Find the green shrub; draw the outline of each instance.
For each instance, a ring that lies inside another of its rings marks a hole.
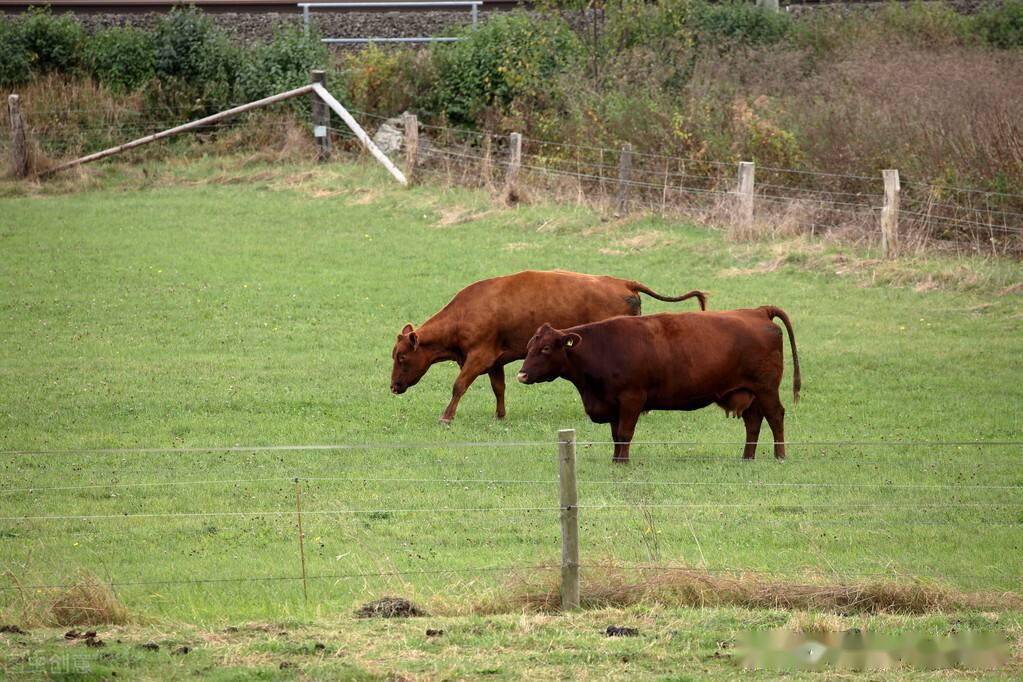
[[[234,101],[236,84],[242,61],[241,51],[230,43],[226,35],[215,26],[209,17],[193,7],[186,9],[174,9],[157,25],[154,40],[156,85],[150,90],[151,103],[172,112],[176,110],[188,114],[212,113],[229,105]]]
[[[513,12],[492,18],[477,30],[467,30],[461,34],[464,41],[434,46],[433,54],[437,77],[433,106],[455,122],[472,122],[488,108],[507,109],[512,102],[522,99],[538,100],[548,91],[551,77],[579,61],[582,50],[579,40],[563,20],[553,17],[534,18],[522,12]]]
[[[990,5],[981,10],[976,17],[976,29],[985,41],[993,46],[1004,49],[1019,48],[1023,47],[1023,0],[1005,0],[1002,4]]]
[[[690,0],[657,0],[651,3],[641,0],[618,0],[607,5],[606,44],[613,52],[639,46],[655,49],[667,43],[671,45],[683,44],[687,46],[692,44],[691,24],[693,19],[694,3]]]
[[[155,54],[153,40],[149,33],[128,27],[107,29],[96,34],[88,42],[86,48],[86,62],[90,71],[99,82],[119,92],[133,91],[148,82],[155,74]]]
[[[25,46],[20,24],[0,18],[0,87],[8,87],[20,85],[28,81],[31,76],[31,61],[30,56]]]
[[[886,38],[901,39],[921,45],[931,47],[960,44],[969,41],[970,19],[943,2],[926,2],[916,0],[907,4],[887,4],[877,15],[878,28]]]
[[[31,7],[21,22],[22,43],[30,56],[33,71],[43,72],[56,71],[68,72],[76,68],[81,64],[82,50],[85,40],[85,34],[79,23],[70,15],[55,17],[46,9]]]
[[[239,94],[243,100],[255,100],[308,84],[310,70],[326,67],[330,55],[318,36],[307,36],[300,27],[284,27],[277,30],[271,42],[257,46],[246,54],[239,76]]]
[[[346,104],[358,110],[389,116],[417,107],[436,85],[429,53],[419,50],[392,50],[371,44],[361,50],[345,52],[339,56],[341,81],[340,89],[344,94]]]
[[[695,29],[702,43],[712,43],[716,41],[754,45],[777,43],[788,35],[793,23],[789,14],[764,10],[752,3],[731,0],[718,4],[699,2],[696,6],[693,19]]]

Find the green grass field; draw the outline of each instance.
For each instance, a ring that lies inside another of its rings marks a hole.
[[[405,322],[419,324],[472,280],[529,268],[560,268],[635,278],[664,293],[706,288],[716,309],[773,304],[786,309],[794,323],[805,380],[801,402],[793,407],[786,375],[788,462],[773,461],[766,424],[757,461],[741,463],[742,425],[715,408],[693,413],[650,413],[640,419],[630,466],[612,466],[607,443],[579,447],[582,564],[682,565],[829,581],[921,580],[964,590],[1023,592],[1023,446],[941,444],[950,441],[1018,441],[1023,423],[1023,312],[1019,295],[1000,291],[1023,280],[1023,266],[1007,261],[921,259],[892,265],[869,262],[869,254],[803,240],[747,245],[729,243],[718,233],[656,218],[606,222],[589,209],[544,205],[500,209],[481,193],[428,186],[398,190],[377,170],[357,165],[297,166],[205,161],[149,171],[111,169],[72,193],[73,182],[26,194],[8,185],[0,189],[0,399],[0,554],[6,587],[63,584],[84,570],[110,582],[137,622],[206,648],[187,659],[161,654],[160,664],[198,672],[277,673],[319,675],[508,676],[573,677],[591,663],[593,675],[742,675],[715,647],[743,627],[786,624],[793,615],[780,611],[666,609],[655,605],[571,617],[461,616],[482,600],[500,597],[509,577],[561,559],[554,441],[558,428],[576,428],[580,441],[609,441],[608,427],[589,423],[570,384],[508,385],[508,418],[497,422],[486,378],[471,387],[451,428],[437,424],[457,369],[453,363],[434,367],[421,383],[399,398],[388,393],[392,342]],[[349,614],[362,602],[391,592],[409,596],[447,615],[448,643],[424,640],[419,624],[355,623]],[[310,658],[276,635],[220,651],[210,633],[250,620],[284,623],[307,638],[351,638],[343,656]],[[957,620],[1023,637],[1020,613],[876,617],[868,622],[892,629],[915,623],[939,632]],[[131,648],[140,630],[106,653],[75,649],[97,676],[109,669],[156,676],[160,667]],[[613,643],[598,637],[609,618],[642,621],[654,640]],[[303,600],[295,514],[296,477],[301,478],[309,594]],[[247,446],[377,445],[364,449],[256,450]],[[45,632],[23,643],[42,656],[56,647]],[[645,300],[644,312],[692,310],[694,306]],[[0,597],[9,618],[26,592],[8,589]],[[0,654],[0,665],[24,665],[13,649]],[[188,448],[181,452],[139,452],[143,448]]]

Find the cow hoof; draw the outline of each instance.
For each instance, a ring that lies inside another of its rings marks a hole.
[[[498,420],[502,420],[504,419],[506,415],[503,413],[497,413],[496,415],[496,419]]]
[[[630,460],[626,457],[613,457],[611,461],[615,464],[628,464]]]
[[[440,419],[439,417],[438,423],[439,423],[445,426],[450,426],[452,419],[450,418],[441,417]]]

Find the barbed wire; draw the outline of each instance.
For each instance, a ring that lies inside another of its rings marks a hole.
[[[810,503],[799,501],[755,503],[707,502],[633,502],[586,504],[572,505],[574,509],[596,511],[630,509],[690,509],[694,510],[747,509],[770,510],[777,506],[797,506],[801,509],[828,509],[838,513],[850,511],[905,509],[913,510],[956,509],[972,508],[987,509],[1023,508],[1023,500],[1012,502],[977,502],[892,504],[888,503],[858,502],[844,500],[836,503]],[[279,510],[172,512],[130,512],[99,514],[22,515],[0,516],[0,521],[15,522],[84,521],[172,518],[255,517],[295,516],[295,509]],[[302,510],[301,516],[328,516],[435,513],[560,512],[567,508],[559,506],[495,506],[491,507],[424,507]]]
[[[292,576],[257,576],[178,579],[142,581],[117,581],[104,583],[111,587],[149,586],[158,585],[199,584],[242,582],[265,582],[319,580],[340,580],[379,577],[394,577],[415,575],[462,574],[474,574],[490,572],[508,572],[528,570],[560,571],[560,568],[548,565],[512,565],[510,566],[465,568],[461,569],[416,569],[404,571],[368,572],[364,573],[300,575]],[[48,589],[69,589],[76,586],[73,582],[69,584],[45,584],[0,586],[1,591],[19,591],[29,589],[43,590]]]
[[[166,447],[128,447],[22,450],[0,450],[0,456],[71,455],[90,454],[194,454],[203,453],[360,450],[393,449],[496,448],[554,448],[559,441],[551,440],[517,441],[456,441],[320,444],[250,445]],[[946,441],[926,440],[849,440],[790,440],[777,442],[786,446],[803,447],[1023,447],[1023,440],[950,440]],[[706,441],[688,440],[638,440],[617,442],[610,440],[579,440],[574,443],[582,447],[608,446],[629,444],[633,446],[726,446],[730,447],[753,444],[768,448],[776,442],[751,443],[737,440]]]
[[[232,485],[257,483],[335,482],[358,483],[394,483],[480,485],[555,485],[559,482],[554,479],[525,479],[425,478],[322,476],[298,476],[220,479],[189,479],[169,481],[114,482],[64,486],[33,486],[0,489],[0,495],[21,493],[62,492],[78,490],[189,486],[202,485]],[[1023,485],[995,484],[959,484],[897,483],[890,482],[874,483],[787,482],[765,481],[692,481],[586,479],[579,477],[579,484],[624,486],[705,487],[819,488],[838,489],[900,489],[1009,490],[1023,490]]]
[[[117,580],[103,583],[112,588],[201,584],[279,582],[300,582],[305,579],[316,581],[455,574],[506,573],[519,573],[525,571],[539,571],[560,572],[562,567],[549,564],[512,564],[514,565],[461,568],[393,570],[389,571],[331,574],[255,576],[146,580]],[[790,570],[717,566],[694,566],[631,564],[615,562],[580,563],[579,570],[613,570],[647,572],[675,572],[743,575],[749,574],[808,580],[805,571],[812,570],[839,577],[909,579],[915,582],[925,579],[967,578],[977,580],[989,580],[993,578],[1016,578],[1003,573],[985,574],[944,571],[935,576],[920,576],[894,570],[887,571],[837,570],[832,567],[802,567],[803,574]],[[39,583],[20,585],[0,585],[0,591],[51,590],[76,588],[76,583]],[[820,584],[822,590],[831,588]]]

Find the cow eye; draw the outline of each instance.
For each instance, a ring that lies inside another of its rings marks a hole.
[[[544,354],[550,354],[551,351],[550,346],[544,346],[541,352]]]
[[[397,358],[398,362],[403,364],[405,362],[405,358],[404,354],[398,354]]]

